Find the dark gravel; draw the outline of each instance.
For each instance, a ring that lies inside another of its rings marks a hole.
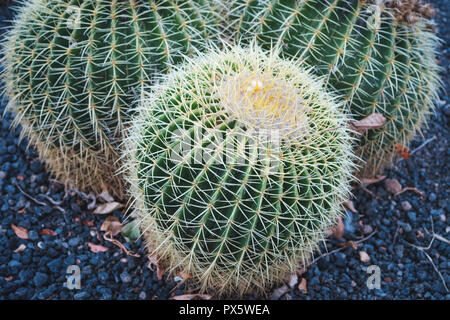
[[[450,247],[442,238],[430,236],[432,232],[446,239],[450,238],[450,227],[446,220],[450,209],[449,194],[449,141],[450,99],[448,95],[450,86],[450,8],[446,0],[431,0],[441,11],[436,19],[440,36],[444,40],[440,52],[439,60],[443,68],[443,79],[445,88],[435,113],[429,121],[429,128],[410,146],[412,151],[432,136],[437,138],[419,150],[408,160],[402,161],[385,173],[389,178],[398,180],[403,187],[414,187],[423,192],[423,198],[415,191],[407,191],[394,197],[387,192],[383,181],[367,187],[377,198],[363,190],[356,190],[354,203],[359,213],[350,213],[345,221],[345,233],[342,239],[330,238],[321,250],[328,253],[308,267],[295,284],[282,295],[280,299],[449,299],[450,275]],[[39,161],[35,150],[26,148],[27,141],[18,142],[19,130],[9,130],[12,114],[6,113],[0,124],[0,299],[166,299],[173,295],[183,294],[183,287],[165,276],[159,281],[156,273],[147,267],[148,262],[142,242],[129,244],[120,236],[115,237],[131,250],[141,255],[140,259],[128,256],[112,243],[104,240],[100,227],[107,216],[93,214],[84,196],[73,192],[66,195],[63,186],[51,180]],[[66,285],[68,265],[78,265],[81,271],[81,289],[69,290]],[[367,269],[371,264],[380,267],[381,289],[368,289],[366,283],[369,276]],[[0,6],[0,29],[11,19],[11,11]],[[28,229],[28,240],[19,239],[11,225]],[[88,243],[105,246],[106,252],[92,253]],[[362,262],[360,251],[367,253],[370,261]],[[307,293],[297,287],[306,280]],[[123,219],[123,213],[118,210],[111,214]],[[7,101],[2,100],[0,110],[2,114]],[[54,231],[54,235],[46,235],[45,229]],[[354,241],[357,246],[355,250],[350,241]],[[253,299],[263,297],[247,297]]]

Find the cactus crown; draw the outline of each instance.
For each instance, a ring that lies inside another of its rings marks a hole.
[[[192,276],[193,287],[222,294],[263,291],[306,262],[329,226],[333,225],[340,212],[342,200],[348,195],[352,166],[351,139],[345,124],[346,118],[339,110],[339,106],[323,89],[316,79],[296,63],[283,60],[275,53],[267,55],[255,45],[245,49],[237,47],[202,55],[179,68],[141,102],[140,113],[125,143],[127,161],[123,168],[132,187],[135,212],[140,219],[141,229],[152,253],[156,253],[167,265],[171,272],[184,271]]]
[[[150,0],[32,0],[21,8],[2,47],[5,71],[2,77],[6,83],[6,92],[10,99],[9,109],[17,113],[15,124],[21,123],[24,128],[21,135],[30,138],[30,143],[36,145],[41,157],[59,178],[73,180],[78,187],[101,191],[104,185],[109,186],[111,193],[120,194],[121,179],[114,177],[118,143],[122,137],[124,125],[133,115],[142,87],[153,83],[172,66],[183,61],[183,57],[204,49],[209,41],[213,41],[217,36],[216,19],[208,1]]]
[[[297,60],[312,68],[316,74],[323,76],[328,87],[339,94],[345,102],[345,110],[359,120],[372,113],[381,113],[387,120],[381,129],[367,131],[362,138],[357,153],[367,163],[362,167],[361,176],[378,174],[390,163],[396,152],[396,145],[406,146],[420,129],[432,107],[440,86],[436,57],[437,37],[432,33],[431,22],[428,18],[432,13],[430,7],[414,0],[408,1],[319,0],[297,1],[269,0],[247,1],[243,0],[223,1],[222,6],[228,9],[226,16],[227,33],[231,39],[240,39],[244,42],[255,38],[264,49],[279,47],[283,57]]]

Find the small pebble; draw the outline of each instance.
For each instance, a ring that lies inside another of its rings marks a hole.
[[[130,275],[131,274],[126,273],[128,272],[124,272],[120,274],[120,277],[123,283],[128,283],[132,281],[132,279]]]
[[[408,211],[412,209],[412,208],[411,204],[407,201],[402,201],[401,204],[401,206],[404,211]]]

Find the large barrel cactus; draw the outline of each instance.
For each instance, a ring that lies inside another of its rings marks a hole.
[[[255,45],[245,49],[238,47],[219,52],[213,51],[190,61],[174,73],[144,99],[134,126],[125,142],[127,148],[125,169],[132,187],[135,213],[140,219],[140,225],[152,253],[156,253],[172,273],[181,271],[190,275],[193,288],[224,294],[263,291],[306,262],[328,228],[334,224],[341,211],[341,203],[348,195],[353,160],[350,135],[346,126],[347,119],[334,99],[324,91],[318,80],[293,62],[283,60],[275,54],[267,55]]]
[[[125,124],[133,113],[143,85],[151,85],[173,65],[182,61],[184,56],[196,53],[217,37],[215,15],[208,1],[148,0],[30,0],[19,12],[3,46],[5,71],[3,75],[10,100],[10,108],[17,113],[16,124],[20,123],[24,128],[21,135],[28,137],[50,169],[60,179],[73,181],[78,188],[99,191],[106,187],[115,195],[121,195],[122,180],[113,174],[117,168],[117,147],[122,137]]]
[[[345,100],[345,110],[359,120],[372,113],[381,113],[387,120],[381,128],[367,131],[362,138],[357,153],[365,162],[359,172],[363,176],[370,176],[381,172],[392,160],[396,153],[396,147],[404,148],[420,129],[431,109],[439,87],[438,72],[435,51],[438,40],[433,33],[430,18],[432,9],[418,0],[389,1],[375,0],[306,0],[302,1],[284,0],[222,0],[223,7],[228,13],[226,20],[229,35],[244,42],[255,37],[265,50],[275,46],[280,46],[282,56],[296,59],[313,68],[317,75],[324,76],[329,88],[336,90]]]

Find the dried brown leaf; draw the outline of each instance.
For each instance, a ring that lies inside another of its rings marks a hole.
[[[50,229],[42,229],[39,233],[39,235],[55,236],[58,234],[54,231]]]
[[[271,296],[271,299],[277,300],[281,297],[287,292],[289,291],[289,289],[287,285],[283,285],[282,287],[276,288],[273,292]]]
[[[307,292],[307,282],[305,278],[302,278],[302,279],[299,284],[298,287],[299,291],[306,294]]]
[[[331,229],[331,234],[338,239],[342,238],[344,234],[345,230],[345,226],[343,222],[341,217],[339,217],[337,221],[337,223],[334,228]]]
[[[154,269],[156,266],[157,276],[158,280],[161,280],[163,276],[164,272],[164,270],[160,263],[158,258],[156,255],[152,254],[153,255],[148,255],[149,262],[147,266],[150,270],[154,271],[156,269]]]
[[[91,220],[87,221],[83,221],[82,224],[85,225],[89,226],[91,227],[95,225],[94,220]]]
[[[19,253],[23,252],[26,248],[26,245],[24,244],[20,244],[18,248],[14,250],[14,253]]]
[[[28,232],[28,230],[22,227],[19,227],[13,224],[11,224],[11,226],[16,235],[20,238],[25,240],[29,239]]]
[[[356,131],[361,134],[368,130],[381,128],[385,123],[386,119],[382,114],[378,113],[373,113],[358,121],[354,121],[350,122],[351,127]]]
[[[350,211],[354,213],[358,213],[359,212],[355,209],[353,201],[349,200],[348,200],[343,203],[346,208],[350,210]]]
[[[105,201],[109,203],[110,202],[114,202],[114,198],[107,192],[109,191],[104,190],[100,195],[99,193],[99,197],[103,199]]]
[[[97,207],[93,213],[96,214],[107,214],[111,213],[116,210],[122,208],[124,205],[118,202],[110,202],[101,205]]]
[[[101,245],[97,245],[90,242],[89,241],[88,245],[90,248],[91,252],[96,253],[101,252],[105,252],[109,250],[109,249]]]
[[[356,242],[351,240],[350,240],[348,241],[347,241],[338,245],[341,247],[350,247],[354,249],[355,251],[357,248],[358,247]]]
[[[101,226],[100,231],[108,232],[113,236],[115,236],[121,232],[122,228],[122,224],[118,218],[114,216],[111,216],[107,217]]]

